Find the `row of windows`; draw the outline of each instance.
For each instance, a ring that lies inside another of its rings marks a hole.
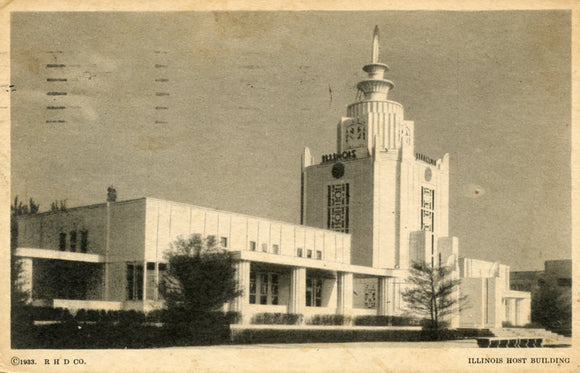
[[[297,251],[296,256],[301,257],[303,257],[304,253],[303,249],[301,248],[297,248]],[[313,251],[309,249],[307,249],[306,252],[306,258],[313,258]],[[322,251],[318,250],[316,250],[316,258],[317,260],[321,260],[322,258]]]
[[[80,244],[78,248],[81,253],[86,253],[88,249],[88,230],[84,229],[80,231]],[[77,252],[77,244],[78,234],[76,230],[74,231],[70,231],[68,237],[68,245],[69,251],[73,252]],[[59,235],[59,247],[60,251],[67,251],[67,233],[61,232]]]
[[[278,305],[279,303],[279,274],[274,273],[250,271],[249,304]],[[323,279],[315,277],[307,276],[306,281],[305,300],[306,306],[315,307],[322,307],[322,293]]]
[[[272,244],[272,252],[275,254],[280,254],[280,249],[278,244]],[[296,257],[304,257],[304,252],[303,248],[296,248]],[[256,251],[257,245],[255,241],[250,241],[249,246],[250,251]],[[313,258],[313,250],[307,248],[306,253],[306,258]],[[261,252],[269,252],[267,243],[262,243],[261,248]],[[316,260],[322,260],[322,251],[316,249]]]
[[[254,240],[249,242],[249,247],[250,251],[256,251],[257,249],[257,244]],[[273,244],[272,247],[272,253],[276,254],[280,254],[280,249],[278,244]],[[261,246],[261,251],[264,252],[269,252],[267,243],[262,243]]]
[[[249,300],[250,304],[264,304],[279,305],[279,275],[275,273],[269,273],[261,272],[257,273],[251,270],[250,275]]]
[[[143,283],[144,277],[143,264],[132,263],[128,263],[126,269],[126,288],[127,300],[143,300]],[[151,271],[155,270],[155,262],[147,262],[146,267],[147,271]],[[161,272],[167,270],[167,263],[158,263],[158,270]],[[163,274],[160,274],[159,278],[162,278]],[[151,277],[151,274],[147,275]]]

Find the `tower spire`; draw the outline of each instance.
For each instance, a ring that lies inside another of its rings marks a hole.
[[[390,68],[385,64],[379,62],[380,57],[379,54],[379,29],[377,24],[374,29],[372,44],[371,63],[363,67],[363,70],[368,73],[368,78],[358,83],[357,87],[359,91],[363,92],[364,96],[364,100],[377,101],[386,101],[388,93],[395,85],[390,81],[385,79],[384,74]]]
[[[372,46],[372,53],[371,60],[373,64],[379,63],[379,30],[378,25],[376,25],[374,31]]]

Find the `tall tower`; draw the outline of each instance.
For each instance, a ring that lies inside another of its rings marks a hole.
[[[307,147],[304,152],[302,162],[301,221],[306,225],[345,232],[352,235],[352,264],[372,266],[379,268],[408,268],[412,261],[446,260],[449,256],[457,253],[457,240],[448,237],[449,160],[447,155],[437,161],[414,151],[414,123],[404,119],[404,110],[401,104],[388,99],[388,94],[394,87],[393,82],[384,78],[389,67],[380,61],[380,49],[379,30],[375,27],[372,43],[371,62],[363,67],[368,76],[357,84],[357,101],[348,106],[346,117],[342,117],[337,126],[337,152],[323,155],[320,163],[315,163]]]

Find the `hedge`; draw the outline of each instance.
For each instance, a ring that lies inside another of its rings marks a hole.
[[[14,317],[20,320],[45,321],[57,321],[61,322],[72,320],[79,322],[116,323],[134,324],[147,322],[152,323],[175,322],[187,322],[207,318],[206,313],[202,312],[198,313],[193,313],[182,310],[169,310],[165,309],[155,310],[146,313],[134,310],[109,311],[101,310],[89,310],[81,309],[73,316],[69,310],[61,308],[21,306],[13,308],[13,312]],[[224,313],[217,311],[211,313],[219,317],[224,316],[229,324],[239,323],[241,319],[240,312],[228,312]]]
[[[291,325],[300,324],[303,319],[303,314],[273,313],[260,313],[254,315],[251,321],[252,324],[264,324]]]
[[[354,325],[363,326],[421,326],[422,322],[420,319],[411,317],[403,316],[391,316],[369,315],[364,316],[359,316],[355,317],[354,321]]]
[[[344,325],[350,323],[350,318],[343,315],[315,315],[307,320],[305,324],[312,325]]]
[[[327,330],[315,329],[286,329],[282,330],[278,329],[252,329],[237,329],[232,332],[232,343],[237,344],[298,343],[327,343],[370,342],[393,341],[405,342],[418,341],[422,340],[422,330],[384,330],[344,329],[331,329]]]
[[[13,329],[12,342],[12,348],[17,349],[121,349],[128,348],[132,349],[145,348],[223,344],[229,343],[230,337],[229,325],[225,324],[203,325],[192,323],[169,324],[162,327],[140,324],[117,324],[105,323],[80,325],[73,322],[44,325],[34,325],[25,329],[19,328]]]

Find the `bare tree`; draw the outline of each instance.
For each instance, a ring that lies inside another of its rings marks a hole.
[[[407,308],[413,313],[429,320],[429,328],[435,330],[441,329],[442,325],[442,320],[447,316],[461,310],[466,304],[467,296],[458,296],[460,280],[452,277],[452,269],[447,266],[433,266],[423,262],[416,262],[411,265],[409,279],[410,287],[403,292],[402,297],[407,304]]]

